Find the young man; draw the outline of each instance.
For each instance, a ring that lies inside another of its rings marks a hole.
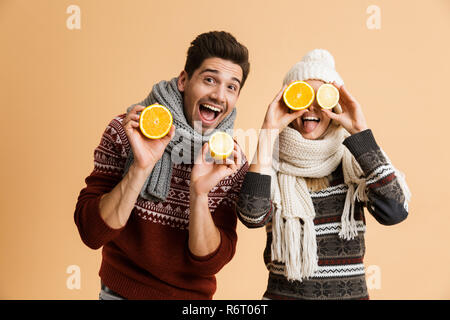
[[[235,202],[248,166],[244,156],[236,146],[232,158],[221,164],[206,161],[209,137],[216,130],[228,130],[233,128],[236,114],[235,106],[249,71],[248,50],[230,34],[225,32],[209,32],[198,36],[191,44],[184,69],[177,78],[157,83],[145,100],[128,108],[128,112],[114,118],[107,127],[94,154],[94,170],[86,179],[86,187],[80,192],[74,216],[81,238],[86,245],[95,250],[103,246],[101,267],[99,272],[102,288],[99,299],[211,299],[216,289],[215,274],[233,257],[237,240]],[[151,140],[144,137],[139,130],[139,114],[144,108],[153,103],[163,104],[172,112],[174,125],[166,137],[156,140]]]

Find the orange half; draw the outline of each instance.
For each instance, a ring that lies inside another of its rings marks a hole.
[[[173,118],[171,112],[165,107],[158,104],[154,104],[147,107],[141,112],[139,124],[140,124],[140,129],[144,136],[150,139],[159,139],[167,135],[171,127],[173,122]]]
[[[285,90],[283,94],[283,99],[285,103],[290,109],[295,110],[302,110],[308,108],[314,100],[315,95],[314,90],[309,84],[303,81],[295,81],[288,86]]]

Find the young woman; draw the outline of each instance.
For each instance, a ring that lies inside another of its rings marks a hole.
[[[315,49],[309,53],[289,71],[284,80],[284,86],[269,106],[263,124],[255,157],[243,182],[237,208],[239,219],[249,228],[266,226],[267,240],[264,259],[269,272],[268,283],[264,298],[269,299],[368,299],[363,260],[365,252],[364,232],[365,228],[364,206],[382,225],[392,225],[403,221],[408,215],[407,206],[410,194],[402,174],[397,171],[375,141],[372,131],[368,128],[361,106],[347,90],[335,69],[333,56],[327,50]],[[338,88],[340,95],[339,103],[332,111],[320,108],[316,100],[308,109],[293,112],[283,103],[282,94],[288,83],[297,80],[303,80],[310,84],[316,92],[323,83],[331,83]]]

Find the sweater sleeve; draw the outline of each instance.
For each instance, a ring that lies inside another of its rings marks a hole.
[[[375,140],[371,130],[368,129],[344,139],[344,144],[354,156],[364,173],[366,180],[368,202],[365,204],[368,210],[380,224],[387,225],[394,225],[406,219],[408,212],[406,197],[399,183],[393,166],[386,158],[380,149]]]
[[[85,179],[86,186],[80,191],[76,205],[74,215],[74,219],[82,241],[90,248],[95,249],[99,248],[120,234],[123,229],[114,229],[109,227],[100,216],[99,205],[100,200],[103,195],[109,192],[121,181],[126,159],[126,151],[119,133],[121,124],[121,118],[116,117],[106,128],[101,138],[100,143],[94,151],[94,168],[90,175]]]
[[[272,203],[270,198],[271,176],[253,172],[247,172],[239,196],[236,208],[239,219],[243,224],[249,228],[256,228],[264,226],[269,221],[272,214]]]
[[[246,173],[248,169],[248,163],[243,154],[243,164],[239,170],[232,176],[232,185],[224,197],[215,210],[211,212],[214,222],[220,233],[221,241],[218,248],[213,252],[205,256],[197,256],[192,253],[187,245],[188,256],[191,264],[199,272],[207,276],[212,276],[219,272],[233,257],[235,253],[237,240],[236,225],[237,225],[236,208],[236,202]]]

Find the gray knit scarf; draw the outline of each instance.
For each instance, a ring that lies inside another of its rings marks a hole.
[[[136,105],[148,106],[155,103],[163,105],[169,109],[173,117],[173,123],[176,128],[175,135],[166,148],[161,158],[155,165],[151,173],[147,178],[141,191],[140,196],[145,199],[151,201],[165,201],[167,197],[170,185],[172,174],[172,167],[173,163],[180,164],[180,163],[193,164],[197,153],[201,150],[202,145],[209,140],[210,136],[216,131],[229,131],[233,129],[236,116],[236,108],[213,130],[204,135],[195,131],[187,121],[184,113],[182,93],[178,90],[177,83],[178,78],[176,77],[169,81],[162,81],[154,85],[150,93],[145,100],[139,103],[131,105],[127,110],[127,114]],[[125,170],[123,176],[127,173],[134,159],[132,150],[131,149],[125,165]]]

